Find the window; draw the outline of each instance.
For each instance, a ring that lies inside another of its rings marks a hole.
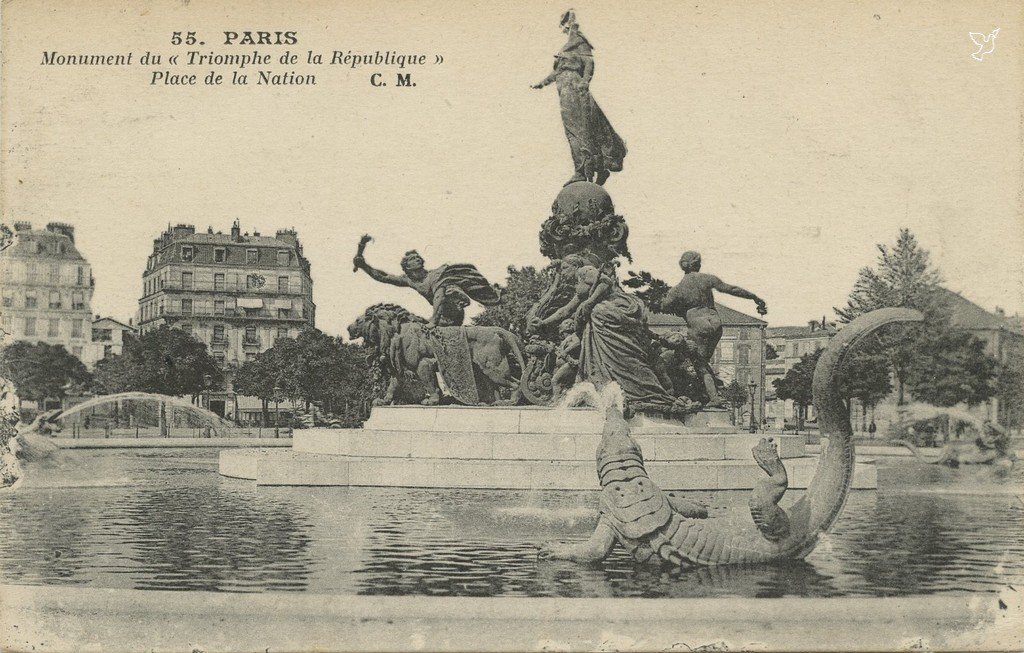
[[[794,342],[793,344],[792,342],[792,355],[796,357],[799,353],[799,343]]]
[[[75,291],[72,295],[72,308],[75,310],[81,310],[85,309],[84,293]]]
[[[285,276],[278,277],[278,292],[285,293],[289,292],[289,277]]]
[[[84,269],[82,266],[78,266],[77,269],[77,282],[76,282],[78,286],[84,285]]]
[[[25,298],[25,308],[37,308],[37,298],[34,292],[27,292]]]
[[[165,308],[165,304],[163,299],[161,299],[158,306],[158,314],[163,316]]]
[[[112,345],[104,345],[103,350],[103,357],[105,358],[109,357],[112,353]]]
[[[41,281],[37,264],[33,263],[29,263],[27,266],[27,278],[29,282],[35,282],[37,283]]]
[[[58,337],[59,333],[59,319],[52,318],[48,320],[48,330],[47,337]]]
[[[9,307],[13,306],[14,300],[13,295],[13,291],[9,290],[4,290],[2,298],[2,305],[5,307]]]
[[[38,241],[33,240],[29,242],[29,251],[32,253],[40,253],[40,245]]]
[[[285,308],[278,308],[278,318],[283,319],[287,319],[291,317],[291,309]]]
[[[258,249],[246,249],[246,264],[253,265],[258,264]]]
[[[255,342],[257,339],[257,330],[256,326],[252,325],[247,325],[245,328],[245,340],[248,342]]]
[[[248,351],[250,352],[245,352],[245,361],[248,362],[255,360],[257,354],[256,352]]]
[[[59,283],[60,279],[60,269],[58,264],[51,264],[49,270],[49,282],[54,284]]]
[[[83,335],[83,320],[79,319],[73,319],[72,322],[72,337],[77,338],[81,338]]]
[[[277,327],[277,338],[286,338],[289,336],[287,327]]]
[[[181,260],[187,262],[191,262],[194,260],[195,252],[194,247],[190,246],[182,246],[181,253]]]
[[[214,290],[221,291],[225,290],[225,277],[224,273],[215,273],[214,278]]]
[[[50,291],[49,296],[49,309],[61,309],[61,297],[59,291]]]
[[[277,250],[277,262],[278,266],[288,266],[290,262],[290,250]]]
[[[225,355],[222,353],[214,353],[213,358],[217,365],[222,366],[225,364]]]
[[[226,262],[226,248],[215,248],[214,253],[214,260],[218,263],[222,263]]]
[[[112,329],[92,328],[92,340],[95,342],[107,342],[112,341]]]
[[[5,315],[0,317],[0,330],[7,334],[13,335],[13,321],[11,317]]]
[[[181,299],[181,313],[187,315],[191,315],[193,311],[193,301],[190,299]]]
[[[738,364],[744,365],[748,365],[750,362],[750,347],[747,345],[741,345],[737,347],[737,360]]]
[[[225,302],[222,300],[215,300],[214,305],[214,315],[225,315]]]
[[[181,272],[181,283],[183,289],[189,289],[189,290],[193,288],[193,272]]]
[[[25,336],[36,336],[36,318],[30,317],[25,319]]]
[[[737,369],[735,376],[736,381],[749,393],[749,389],[747,386],[750,380],[749,375],[749,371],[746,369]]]
[[[213,343],[221,343],[225,342],[225,329],[224,325],[214,325],[213,330]]]

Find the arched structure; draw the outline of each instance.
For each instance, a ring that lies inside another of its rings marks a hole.
[[[214,413],[183,398],[159,394],[139,392],[125,392],[95,397],[62,411],[52,418],[54,420],[79,422],[98,413],[107,416],[112,408],[116,416],[123,411],[131,413],[131,407],[152,407],[152,411],[135,410],[136,413],[149,412],[156,422],[174,424],[175,420],[185,421],[194,426],[229,427],[233,424]]]

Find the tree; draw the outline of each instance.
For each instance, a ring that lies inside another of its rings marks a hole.
[[[20,341],[12,344],[0,351],[0,375],[8,378],[15,384],[19,398],[42,403],[49,399],[62,399],[72,390],[85,388],[90,384],[91,376],[80,360],[68,352],[63,346],[43,343],[33,344]]]
[[[530,265],[520,268],[509,266],[505,285],[501,289],[500,300],[497,305],[488,307],[473,319],[473,324],[485,326],[497,326],[508,330],[522,339],[526,339],[526,321],[529,310],[538,302],[551,281],[550,275],[544,270],[538,270]]]
[[[813,376],[815,367],[822,350],[811,353],[804,354],[801,358],[786,374],[783,378],[774,380],[773,384],[778,398],[785,400],[792,400],[797,409],[798,430],[803,429],[807,407],[813,403]]]
[[[843,322],[848,322],[865,313],[879,308],[900,306],[918,309],[925,315],[924,325],[905,326],[896,325],[870,342],[854,358],[887,358],[896,383],[898,405],[904,404],[908,387],[919,400],[946,406],[962,403],[974,405],[992,396],[995,362],[984,353],[984,348],[973,336],[956,328],[950,321],[950,293],[941,287],[942,277],[932,266],[928,252],[920,247],[912,233],[903,228],[894,247],[878,244],[879,256],[876,269],[862,268],[844,309],[835,309]]]
[[[297,338],[279,338],[274,346],[242,365],[232,381],[237,392],[263,399],[264,424],[268,423],[267,414],[269,402],[277,398],[277,393],[289,399],[319,406],[329,414],[341,410],[353,401],[360,405],[369,399],[370,391],[369,370],[362,349],[352,344],[347,344],[337,337],[330,336],[314,328],[309,328],[302,331]]]
[[[999,371],[996,385],[1000,408],[1000,423],[1007,427],[1019,429],[1024,425],[1024,358],[1017,352],[1008,357],[1007,362],[1002,365]]]
[[[916,239],[908,228],[901,228],[895,247],[891,249],[883,244],[875,245],[879,252],[876,269],[866,267],[861,269],[845,308],[834,309],[844,324],[863,314],[883,307],[906,307],[918,309],[926,313],[934,313],[937,301],[936,292],[942,282],[941,274],[931,265],[929,252],[919,246]]]
[[[774,360],[779,358],[779,353],[772,344],[768,343],[766,344],[765,359],[768,360]]]
[[[734,378],[722,391],[722,395],[730,404],[732,421],[734,425],[738,423],[738,409],[747,403],[749,399],[749,393],[746,388]]]
[[[861,404],[862,429],[866,429],[867,415],[868,410],[873,408],[893,391],[889,366],[889,360],[884,349],[878,346],[876,340],[874,348],[861,349],[852,353],[840,373],[840,390],[848,400],[852,398],[858,399]]]
[[[908,384],[913,395],[917,399],[936,406],[949,407],[962,403],[973,407],[996,395],[997,362],[985,353],[983,342],[968,332],[954,329],[934,329],[926,328],[916,343],[916,350],[922,354],[915,357],[908,366]]]
[[[205,345],[183,331],[162,326],[137,338],[126,336],[122,354],[104,359],[97,363],[94,385],[97,391],[106,394],[130,391],[148,392],[173,396],[198,395],[207,389],[207,376],[211,381],[211,387],[219,387],[223,375],[218,365],[209,354]]]

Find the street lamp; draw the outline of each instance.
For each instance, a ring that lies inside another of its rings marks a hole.
[[[750,418],[749,433],[756,433],[755,410],[755,395],[757,386],[753,380],[751,380],[748,386],[750,394]]]
[[[279,407],[281,396],[281,389],[280,385],[275,385],[273,392],[275,403],[275,438],[279,438],[279,430],[280,414]]]
[[[207,411],[210,411],[211,394],[211,388],[213,379],[210,374],[205,374],[203,377],[205,400],[205,407]],[[209,424],[208,424],[205,432],[207,437],[211,437],[210,432]]]

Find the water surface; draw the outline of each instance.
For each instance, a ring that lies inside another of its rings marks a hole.
[[[997,591],[1007,585],[1024,586],[1024,505],[1017,496],[1024,474],[983,468],[948,469],[905,460],[881,461],[879,492],[853,491],[837,526],[802,564],[686,571],[638,569],[620,552],[594,568],[536,560],[537,543],[550,539],[586,538],[596,519],[597,493],[373,488],[272,488],[218,476],[216,451],[192,450],[68,450],[56,462],[32,465],[25,485],[0,497],[0,572],[5,583],[173,590],[248,591],[297,591],[350,594],[407,594],[444,596],[681,597],[728,596],[762,597],[881,596]],[[712,506],[712,516],[726,516],[747,524],[747,492],[689,493]]]

